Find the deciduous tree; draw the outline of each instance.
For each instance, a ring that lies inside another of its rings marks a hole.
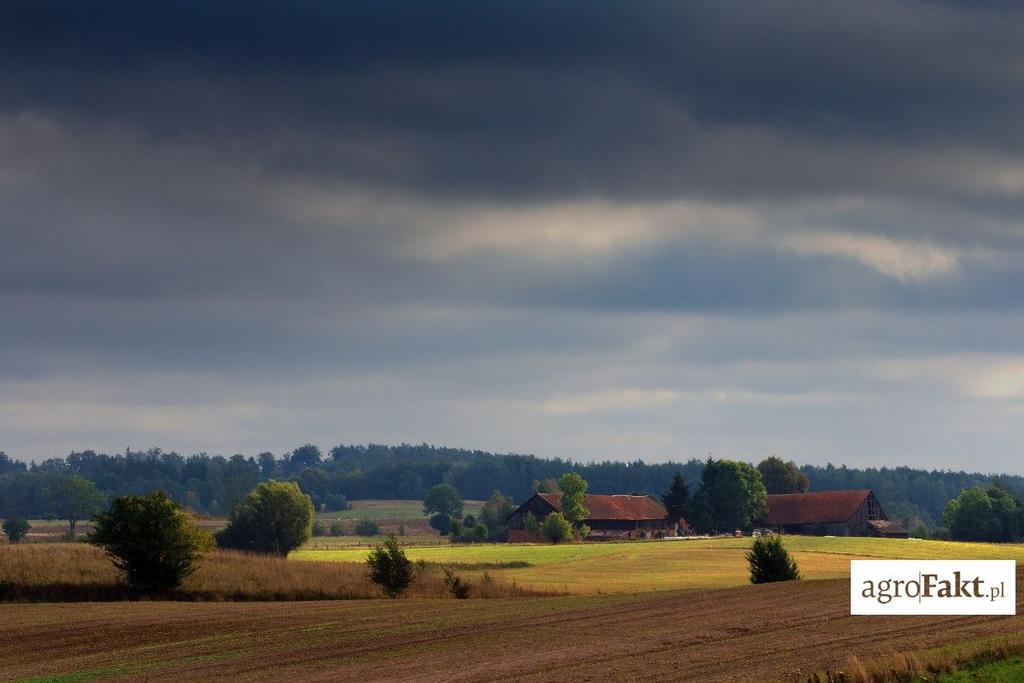
[[[714,460],[709,458],[703,471],[699,490],[694,502],[695,520],[700,530],[709,533],[749,528],[767,511],[767,494],[758,471],[748,463],[729,460]]]
[[[786,462],[773,455],[758,464],[757,469],[761,475],[767,494],[780,494],[803,493],[809,489],[809,480],[792,461]]]
[[[115,498],[108,511],[96,517],[94,530],[88,536],[88,542],[104,549],[119,569],[124,571],[129,585],[146,590],[164,590],[176,588],[184,578],[194,572],[201,552],[214,548],[213,538],[208,533],[197,528],[189,515],[160,490],[145,496],[126,496]]]
[[[582,476],[575,472],[571,472],[562,475],[559,481],[559,487],[562,493],[560,502],[562,515],[577,529],[590,514],[584,504],[588,484]]]
[[[423,507],[423,514],[428,515],[433,513],[444,514],[452,518],[461,518],[463,510],[463,500],[457,489],[450,484],[440,484],[432,487],[425,496]]]
[[[314,511],[310,497],[302,493],[295,482],[280,482],[271,480],[260,484],[241,501],[230,513],[228,526],[216,535],[219,546],[253,552],[276,554],[284,556],[308,540],[311,534]]]
[[[93,482],[82,477],[77,475],[61,478],[50,492],[50,504],[52,512],[58,519],[67,519],[69,524],[68,537],[74,538],[76,525],[79,520],[88,519],[97,512],[106,500],[105,495],[97,488]]]
[[[545,539],[554,544],[560,543],[568,540],[572,538],[573,530],[572,524],[568,521],[564,515],[558,512],[552,512],[545,516],[544,520],[540,525],[540,530]]]

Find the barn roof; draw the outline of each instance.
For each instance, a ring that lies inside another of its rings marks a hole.
[[[775,494],[767,496],[768,510],[763,523],[770,526],[830,523],[843,522],[849,519],[871,494],[869,489],[859,489],[796,494]]]
[[[586,494],[584,504],[588,511],[587,520],[659,520],[665,518],[666,512],[663,507],[648,496],[642,495],[606,495]],[[561,494],[540,493],[536,494],[560,511]]]

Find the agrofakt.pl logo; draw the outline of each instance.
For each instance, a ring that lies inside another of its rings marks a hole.
[[[1012,560],[851,560],[851,615],[1016,615],[1016,562]]]

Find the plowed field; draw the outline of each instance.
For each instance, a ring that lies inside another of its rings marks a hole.
[[[687,680],[716,681],[792,679],[797,673],[844,665],[851,654],[863,658],[1024,631],[1024,617],[849,617],[847,581],[826,580],[676,593],[475,601],[421,600],[284,603],[113,603],[1,605],[0,618],[5,645],[0,651],[0,679],[39,678],[70,681],[112,678],[178,680],[404,680],[427,681],[556,680]]]

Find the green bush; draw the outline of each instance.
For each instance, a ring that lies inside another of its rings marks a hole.
[[[555,544],[563,542],[571,539],[573,530],[570,522],[560,512],[553,512],[548,514],[540,525],[541,534],[550,542]]]
[[[281,482],[270,480],[260,484],[231,510],[228,527],[217,534],[217,541],[219,546],[239,550],[287,556],[290,551],[300,546],[310,538],[314,513],[310,497],[302,493],[296,482]]]
[[[160,490],[145,496],[125,496],[114,499],[108,511],[95,517],[95,527],[87,538],[88,542],[104,549],[118,569],[124,571],[129,585],[143,590],[166,590],[178,587],[183,579],[195,571],[200,552],[214,548],[211,535],[197,528],[189,515]]]
[[[753,545],[746,555],[750,570],[750,582],[756,584],[795,580],[801,579],[796,562],[789,554],[783,545],[781,537],[776,534],[764,534],[754,538]]]
[[[384,541],[382,545],[378,545],[368,556],[366,561],[368,566],[371,581],[380,586],[386,595],[391,598],[395,598],[407,589],[414,579],[413,564],[406,556],[404,552],[399,546],[395,535],[389,535]]]
[[[375,536],[380,534],[380,530],[376,522],[368,518],[363,518],[356,524],[355,531],[356,535],[361,536]]]
[[[18,517],[13,517],[8,519],[3,523],[2,528],[4,533],[12,544],[19,543],[25,536],[31,527],[26,519]]]
[[[317,520],[312,523],[311,529],[311,533],[313,537],[321,537],[326,535],[326,530],[324,526],[321,522]]]
[[[339,522],[334,522],[330,525],[329,532],[330,536],[334,537],[341,536],[345,535],[345,529],[343,525]]]

